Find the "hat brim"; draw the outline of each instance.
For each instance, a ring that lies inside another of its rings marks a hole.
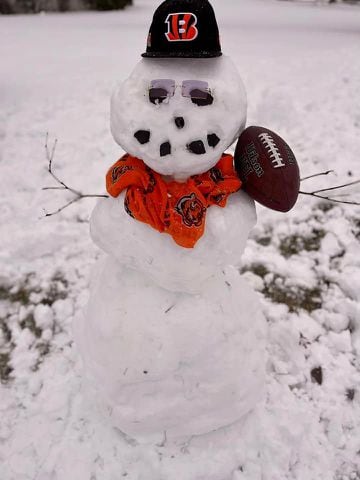
[[[145,58],[213,58],[220,57],[223,53],[220,51],[216,52],[211,52],[204,51],[200,52],[144,52],[141,56]]]

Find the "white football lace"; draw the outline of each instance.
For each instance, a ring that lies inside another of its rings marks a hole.
[[[273,139],[269,134],[264,132],[264,133],[259,134],[259,137],[265,146],[265,147],[268,151],[270,155],[270,158],[274,166],[274,168],[278,168],[286,166],[277,147]]]

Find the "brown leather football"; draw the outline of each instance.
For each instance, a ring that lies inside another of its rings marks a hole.
[[[235,154],[235,167],[243,184],[243,188],[254,200],[271,209],[283,212],[289,211],[295,204],[298,197],[300,184],[299,168],[295,156],[286,142],[274,132],[263,127],[255,126],[250,126],[243,131],[237,143]]]

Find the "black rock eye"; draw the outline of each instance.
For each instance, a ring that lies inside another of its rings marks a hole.
[[[168,91],[162,88],[150,88],[149,93],[149,99],[151,103],[155,104],[159,104],[163,102],[168,96]]]
[[[213,103],[214,99],[210,92],[206,92],[199,90],[192,90],[190,93],[191,98],[192,102],[198,106],[205,106],[210,105]]]
[[[151,133],[150,135],[150,131],[140,130],[136,132],[135,132],[134,136],[138,141],[141,145],[148,143],[150,139]]]

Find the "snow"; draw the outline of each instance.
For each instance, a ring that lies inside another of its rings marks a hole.
[[[258,224],[249,241],[243,262],[247,280],[258,288],[269,331],[266,400],[244,422],[241,434],[230,428],[218,432],[221,447],[205,451],[201,436],[182,444],[139,445],[110,427],[82,389],[80,358],[72,340],[71,322],[86,304],[90,269],[99,253],[88,235],[88,217],[95,203],[91,199],[73,205],[59,215],[39,220],[43,206],[48,212],[61,206],[72,195],[53,191],[40,192],[40,187],[54,184],[48,173],[43,147],[46,131],[59,139],[53,168],[65,182],[87,193],[103,192],[105,171],[122,154],[111,138],[109,126],[109,99],[114,86],[129,75],[144,48],[149,21],[157,1],[137,1],[135,7],[123,12],[0,17],[1,74],[0,79],[0,148],[1,190],[0,359],[2,378],[7,377],[5,365],[11,366],[10,380],[0,386],[0,480],[101,479],[168,479],[176,476],[191,480],[203,479],[356,479],[360,477],[360,394],[359,355],[360,350],[359,261],[359,207],[323,204],[303,195],[294,210],[285,216],[258,207]],[[358,178],[360,47],[358,41],[359,7],[344,5],[316,6],[303,3],[250,0],[214,0],[224,49],[238,67],[247,89],[249,110],[248,124],[262,124],[283,136],[292,147],[301,164],[302,176],[333,168],[338,175],[303,182],[303,190],[327,186]],[[321,386],[312,376],[311,370],[322,367],[323,378]],[[238,468],[230,474],[226,466],[236,463]],[[47,312],[37,305],[49,306],[53,314]]]

